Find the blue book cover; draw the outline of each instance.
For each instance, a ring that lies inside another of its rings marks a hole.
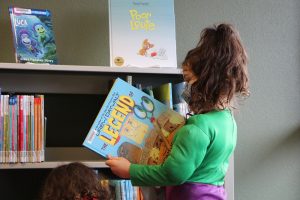
[[[175,18],[174,7],[174,0],[141,0],[137,1],[131,0],[109,0],[109,14],[110,36],[110,65],[116,67],[126,67],[130,66],[139,67],[177,67],[176,44]]]
[[[173,138],[176,132],[185,122],[185,118],[171,109],[166,105],[156,100],[152,97],[119,78],[114,83],[105,101],[83,143],[84,146],[96,152],[105,157],[109,155],[121,157],[125,157],[133,163],[150,164],[158,164],[163,162],[171,148]]]
[[[51,13],[49,10],[35,9],[29,9],[13,7],[9,7],[10,16],[13,35],[15,51],[16,62],[21,63],[40,63],[57,64],[56,45],[53,31],[53,27],[51,19]]]

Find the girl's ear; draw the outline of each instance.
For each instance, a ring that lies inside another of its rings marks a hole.
[[[182,72],[185,83],[186,81],[188,84],[192,84],[196,82],[197,80],[197,78],[193,72],[191,68],[192,67],[187,66],[183,66],[182,68],[183,70]]]
[[[188,83],[188,84],[192,84],[191,85],[197,81],[198,80],[196,76],[193,74],[192,77]]]

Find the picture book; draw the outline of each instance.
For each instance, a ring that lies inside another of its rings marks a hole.
[[[177,67],[176,44],[175,19],[174,8],[174,0],[145,0],[141,1],[127,0],[109,0],[109,14],[110,36],[110,65],[116,67],[165,67]]]
[[[105,101],[87,135],[83,143],[84,146],[96,152],[105,157],[109,155],[113,156],[124,157],[133,163],[150,164],[157,164],[162,163],[168,154],[171,148],[172,140],[176,132],[185,122],[185,118],[162,103],[119,78],[114,83]]]
[[[16,62],[21,63],[40,63],[57,64],[56,46],[55,41],[51,19],[51,13],[49,10],[35,9],[29,9],[13,7],[9,7],[9,10],[14,41],[15,53]]]

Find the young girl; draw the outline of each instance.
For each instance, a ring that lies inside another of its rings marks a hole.
[[[222,200],[226,199],[226,193],[224,187],[224,178],[228,168],[228,163],[236,145],[237,130],[236,123],[232,114],[233,102],[235,96],[248,96],[247,54],[242,44],[238,33],[231,24],[221,24],[220,25],[207,28],[202,31],[200,40],[196,47],[189,51],[183,63],[183,76],[188,85],[187,89],[184,93],[185,98],[193,115],[187,119],[187,123],[177,132],[173,140],[173,145],[169,155],[163,164],[159,165],[144,165],[132,164],[124,158],[116,157],[109,157],[106,163],[115,174],[123,178],[131,178],[133,185],[148,186],[169,186],[166,190],[166,197],[170,200],[194,199],[209,200]]]
[[[108,195],[108,191],[101,187],[99,182],[97,176],[93,170],[86,166],[78,162],[74,162],[69,164],[63,165],[53,169],[48,176],[45,182],[41,195],[41,200],[102,200],[109,199]]]

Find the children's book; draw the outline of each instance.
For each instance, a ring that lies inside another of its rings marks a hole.
[[[166,105],[156,100],[147,94],[124,81],[118,78],[114,83],[105,101],[94,122],[83,143],[84,146],[96,152],[105,157],[109,155],[113,156],[124,157],[133,163],[148,164],[157,164],[162,163],[168,154],[171,147],[173,138],[176,132],[185,122],[185,118],[171,109]]]
[[[116,67],[126,67],[130,66],[139,67],[177,67],[176,44],[175,23],[174,4],[174,0],[145,0],[141,1],[127,0],[109,0],[109,14],[110,36],[110,65]]]
[[[9,10],[14,41],[15,53],[16,62],[21,63],[40,63],[57,64],[56,46],[55,41],[53,30],[53,26],[51,20],[51,13],[49,10],[35,9],[29,9],[13,7],[10,7]]]

